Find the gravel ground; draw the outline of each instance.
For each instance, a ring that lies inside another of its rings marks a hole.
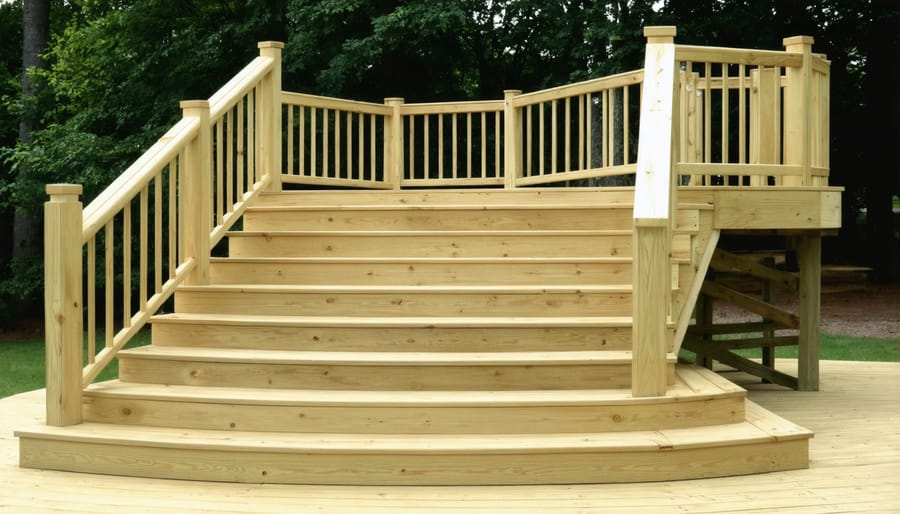
[[[832,283],[823,282],[821,305],[822,329],[826,332],[836,335],[858,336],[891,339],[900,339],[900,284],[872,285]],[[721,304],[716,305],[714,315],[715,323],[728,323],[760,319],[735,307]],[[797,313],[797,302],[796,293],[779,290],[776,294],[776,303],[787,310]]]

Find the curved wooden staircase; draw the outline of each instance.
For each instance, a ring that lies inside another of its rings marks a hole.
[[[672,248],[674,306],[668,336],[668,389],[665,396],[633,397],[631,389],[632,190],[628,189],[518,189],[451,191],[298,191],[265,194],[245,212],[242,231],[228,234],[228,257],[211,260],[209,286],[180,286],[175,295],[175,312],[153,317],[152,345],[119,352],[121,379],[89,386],[83,395],[84,424],[19,431],[22,466],[146,477],[246,482],[325,484],[544,484],[672,480],[806,468],[808,432],[746,401],[744,390],[704,368],[676,364],[674,339],[681,310],[693,308],[692,287],[705,274],[704,253],[714,246],[712,205],[680,204]]]

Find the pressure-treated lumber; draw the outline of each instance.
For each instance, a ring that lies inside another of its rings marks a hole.
[[[685,367],[679,369],[676,378],[665,397],[633,398],[628,389],[552,390],[475,390],[471,391],[347,390],[267,389],[263,396],[254,388],[189,386],[112,382],[94,385],[86,392],[85,409],[87,421],[121,424],[225,430],[320,433],[359,433],[480,434],[620,432],[727,424],[744,421],[744,390],[725,381],[724,388],[712,372]]]
[[[819,389],[819,353],[820,331],[821,257],[821,238],[814,236],[800,237],[797,247],[798,263],[800,267],[800,308],[798,362],[798,386],[801,391],[814,391]]]
[[[213,259],[210,269],[210,282],[217,285],[244,284],[351,286],[466,286],[545,286],[549,284],[580,286],[619,286],[624,289],[630,281],[631,259],[627,257],[570,258],[343,258],[241,258]]]
[[[631,353],[626,351],[463,352],[319,352],[167,347],[145,347],[120,352],[120,376],[122,381],[207,386],[229,386],[267,388],[382,390],[472,390],[621,388],[629,386],[631,378]],[[664,380],[673,381],[674,356],[669,354],[664,367]]]
[[[563,257],[627,257],[631,255],[631,230],[531,230],[509,231],[487,230],[469,231],[434,231],[394,230],[390,231],[250,231],[229,233],[229,257],[236,257],[358,257],[377,257],[389,252],[409,258],[506,257],[556,258]],[[673,235],[673,258],[687,258],[690,250],[690,232],[681,232]]]
[[[78,424],[82,422],[81,399],[82,337],[82,283],[81,264],[82,246],[81,241],[82,205],[78,198],[82,191],[81,185],[56,184],[47,186],[46,190],[51,199],[44,206],[44,219],[45,281],[48,285],[45,289],[45,335],[47,359],[46,378],[47,387],[46,402],[46,421],[49,425],[62,426]]]
[[[599,285],[453,286],[344,286],[212,285],[198,288],[184,287],[175,294],[175,309],[180,312],[197,313],[350,316],[362,313],[368,316],[487,316],[521,317],[533,315],[572,316],[626,316],[631,314],[631,287],[626,285]]]
[[[201,314],[174,313],[153,317],[152,343],[161,346],[195,346],[268,350],[288,350],[293,349],[341,351],[451,351],[474,352],[482,351],[579,350],[626,350],[631,348],[631,317],[552,317],[536,316],[524,318],[496,317],[332,317]]]
[[[786,430],[786,422],[757,418],[752,422],[684,429],[586,434],[430,435],[427,439],[420,436],[371,435],[365,439],[333,434],[267,434],[262,444],[258,432],[225,432],[87,423],[62,431],[47,427],[19,432],[22,466],[78,471],[84,463],[99,473],[216,481],[323,484],[480,484],[583,483],[666,480],[673,476],[696,478],[804,468],[808,459],[805,447],[809,433],[801,429]],[[236,451],[243,457],[238,461],[233,460]]]
[[[898,363],[822,361],[822,390],[814,394],[787,394],[780,388],[751,383],[752,378],[729,373],[730,378],[749,385],[752,402],[802,425],[816,427],[816,438],[809,440],[812,464],[807,470],[678,482],[504,487],[420,487],[278,486],[166,480],[146,480],[86,473],[71,473],[19,468],[18,443],[12,432],[43,416],[43,392],[36,391],[0,400],[0,410],[17,413],[16,418],[0,416],[0,482],[5,485],[4,503],[11,512],[85,512],[109,514],[164,514],[176,509],[180,512],[291,513],[320,510],[360,514],[409,512],[452,514],[512,511],[531,514],[578,511],[587,514],[602,514],[612,510],[674,514],[689,512],[745,513],[749,511],[824,514],[837,511],[864,512],[891,512],[898,501],[896,465],[900,436],[895,430]],[[792,374],[796,361],[779,361]]]

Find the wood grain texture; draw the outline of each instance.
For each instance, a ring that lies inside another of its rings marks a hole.
[[[873,363],[822,361],[822,390],[814,393],[790,393],[771,385],[760,385],[755,378],[729,374],[732,379],[747,384],[752,401],[816,431],[816,437],[810,441],[811,467],[794,471],[703,480],[650,483],[503,487],[464,486],[456,487],[369,487],[236,484],[107,476],[96,474],[58,472],[20,468],[18,446],[12,432],[32,423],[40,423],[43,415],[43,392],[37,391],[0,400],[0,409],[15,416],[0,416],[0,483],[5,494],[0,512],[61,513],[169,514],[174,509],[187,513],[310,513],[318,511],[358,513],[466,512],[589,513],[621,512],[698,513],[728,513],[801,512],[811,514],[832,514],[840,512],[892,512],[900,500],[897,468],[899,436],[893,428],[900,422],[895,406],[898,389],[896,378],[900,369],[897,363]],[[795,366],[792,361],[779,361],[778,366]]]

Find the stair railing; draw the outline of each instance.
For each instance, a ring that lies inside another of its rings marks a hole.
[[[676,100],[678,88],[674,45],[675,27],[648,27],[643,31],[648,39],[646,47],[634,202],[633,263],[632,393],[634,397],[665,396],[667,385],[666,358],[668,347],[667,327],[671,309],[671,238],[677,202],[676,195],[676,177],[673,166],[678,148],[674,143],[678,138],[676,131],[679,105]]]
[[[280,70],[281,43],[260,43],[260,55],[208,100],[182,102],[183,118],[83,210],[80,185],[60,184],[46,186],[50,199],[45,205],[45,313],[47,390],[46,413],[48,425],[64,426],[82,422],[82,392],[159,309],[180,284],[207,284],[210,250],[242,215],[248,201],[267,188],[278,188],[281,167]],[[102,348],[98,350],[97,317],[102,307],[105,326]],[[96,291],[102,288],[103,300],[98,302]]]

